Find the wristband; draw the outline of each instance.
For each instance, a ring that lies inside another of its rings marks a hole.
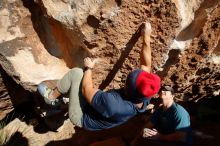
[[[93,68],[89,67],[85,67],[84,70],[85,71],[89,70],[93,70]]]

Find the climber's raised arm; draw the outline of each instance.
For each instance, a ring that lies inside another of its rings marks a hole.
[[[87,101],[87,102],[91,104],[93,97],[98,90],[99,89],[94,88],[94,86],[92,78],[92,70],[95,64],[95,61],[93,61],[89,58],[88,57],[84,59],[84,63],[85,69],[82,81],[82,93],[85,98]]]
[[[145,71],[147,72],[151,72],[151,54],[150,41],[150,37],[152,29],[151,28],[151,24],[149,22],[145,22],[143,30],[142,29],[143,44],[140,55],[140,68]]]

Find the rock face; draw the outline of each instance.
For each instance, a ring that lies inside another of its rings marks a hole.
[[[2,73],[1,71],[0,82],[0,94],[1,92],[0,97],[0,109],[1,111],[0,116],[0,120],[1,120],[9,113],[13,110],[12,101],[11,103],[10,97],[8,93],[7,89],[2,78]]]
[[[153,71],[160,75],[164,83],[173,85],[177,91],[179,100],[186,99],[196,101],[204,97],[215,96],[219,96],[220,88],[220,47],[219,43],[220,35],[220,15],[219,0],[150,0],[152,1],[138,0],[134,1],[128,0],[64,0],[60,1],[42,0],[8,0],[0,2],[0,31],[2,35],[0,37],[0,62],[3,68],[17,83],[22,85],[26,90],[35,91],[35,85],[44,80],[52,80],[61,78],[69,69],[75,66],[83,66],[83,60],[86,56],[90,56],[98,60],[94,70],[94,79],[96,87],[103,89],[115,88],[119,88],[123,86],[127,75],[130,71],[138,67],[139,63],[139,54],[142,44],[142,40],[140,34],[141,24],[146,20],[150,21],[153,29],[151,42],[153,61]]]
[[[21,85],[17,85],[15,81],[1,68],[3,67],[0,67],[0,120],[3,120],[5,117],[5,121],[8,122],[9,122],[11,118],[9,117],[10,116],[6,117],[12,110],[13,112],[14,107],[16,107],[20,105],[29,101],[30,101],[31,97],[31,96],[30,92],[26,91]],[[18,113],[13,113],[12,115],[12,119],[14,115]]]
[[[54,57],[56,52],[49,52],[45,49],[56,47],[56,43],[54,43],[53,36],[49,35],[50,30],[47,26],[47,20],[41,16],[41,11],[37,8],[33,2],[29,1],[23,1],[16,0],[12,1],[1,1],[0,14],[1,27],[0,30],[1,34],[0,41],[0,56],[1,64],[4,69],[18,84],[22,84],[26,89],[31,89],[33,85],[37,84],[43,80],[48,79],[58,79],[62,77],[64,73],[68,71],[68,69],[65,64],[61,59]],[[51,46],[44,46],[43,41],[48,40],[51,42]],[[31,6],[32,10],[27,9],[26,5]],[[44,37],[40,38],[40,37],[43,33]],[[45,27],[38,27],[44,25]],[[40,31],[37,30],[40,29]]]

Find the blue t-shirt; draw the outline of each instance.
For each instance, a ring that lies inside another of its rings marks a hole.
[[[180,105],[176,103],[173,103],[171,107],[166,110],[162,110],[164,109],[161,107],[153,113],[151,120],[151,121],[156,129],[157,129],[159,133],[164,134],[170,134],[174,132],[178,131],[187,132],[186,143],[183,144],[185,145],[191,145],[191,132],[190,121],[190,117],[187,111]]]
[[[104,92],[100,90],[94,95],[91,104],[84,113],[82,121],[83,123],[83,127],[87,129],[92,131],[97,130],[106,129],[114,127],[126,122],[128,120],[136,115],[136,114],[141,113],[146,111],[146,107],[149,103],[149,100],[144,101],[144,105],[142,109],[137,108],[133,103],[127,100],[125,100],[121,94],[115,90],[112,90],[108,92]]]

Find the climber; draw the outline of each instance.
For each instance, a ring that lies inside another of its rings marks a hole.
[[[95,65],[95,60],[88,58],[84,58],[84,63],[85,69],[75,68],[71,69],[62,79],[58,81],[57,86],[54,90],[48,88],[44,83],[38,84],[38,89],[39,93],[43,96],[46,103],[55,106],[59,104],[59,96],[65,93],[69,93],[69,117],[72,123],[78,127],[82,127],[89,130],[98,130],[111,128],[126,122],[128,120],[139,113],[145,112],[149,103],[150,98],[159,91],[160,87],[160,77],[155,74],[151,73],[151,50],[150,45],[151,25],[149,22],[145,22],[145,26],[142,31],[143,42],[143,46],[141,50],[140,57],[140,68],[133,71],[128,75],[125,86],[124,90],[110,90],[106,92],[94,88],[93,84],[92,75],[92,71]]]
[[[162,104],[153,114],[150,121],[148,122],[143,130],[140,135],[136,137],[134,141],[132,142],[132,146],[138,145],[142,145],[139,143],[145,143],[151,145],[167,145],[171,146],[176,145],[188,146],[191,145],[191,137],[190,118],[188,112],[180,105],[174,102],[174,90],[172,87],[168,86],[162,86],[159,92],[159,97],[161,100]]]

